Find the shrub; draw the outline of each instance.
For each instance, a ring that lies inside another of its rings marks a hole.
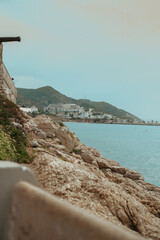
[[[74,134],[68,130],[67,131],[67,132],[74,141],[75,139]]]
[[[4,160],[15,161],[16,159],[16,149],[12,140],[12,139],[9,134],[5,133],[0,125],[0,160]]]
[[[81,149],[74,149],[71,151],[77,154],[80,154],[81,153]]]
[[[66,158],[61,156],[60,159],[64,161],[68,161]]]
[[[58,123],[61,127],[66,126],[62,123],[64,122],[58,122]]]
[[[27,151],[28,140],[22,129],[20,129],[13,125],[13,122],[19,123],[19,124],[23,125],[24,121],[24,117],[22,112],[17,105],[10,101],[6,98],[0,94],[0,160],[7,160],[14,161],[20,163],[28,163],[32,160]]]

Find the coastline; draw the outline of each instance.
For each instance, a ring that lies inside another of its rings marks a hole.
[[[47,116],[48,116],[52,119],[58,122],[69,122],[86,123],[102,124],[117,125],[132,125],[139,126],[137,125],[142,126],[160,126],[160,123],[150,123],[138,122],[134,123],[128,122],[118,122],[110,121],[106,121],[99,119],[67,119],[60,116],[45,114]]]
[[[60,123],[56,122],[48,116],[43,115],[39,115],[34,118],[29,117],[26,123],[25,128],[32,137],[30,144],[35,154],[33,162],[28,165],[34,173],[39,184],[43,189],[87,211],[96,215],[105,221],[109,221],[119,226],[128,231],[133,231],[145,237],[157,240],[160,233],[159,225],[160,225],[159,213],[160,205],[160,188],[152,184],[144,182],[143,176],[139,173],[121,166],[118,162],[105,158],[95,149],[82,144],[78,138],[64,126]]]
[[[160,182],[158,169],[160,169],[160,150],[159,148],[160,140],[159,136],[160,132],[160,128],[152,126],[128,125],[104,124],[81,123],[73,122],[64,122],[65,126],[66,126],[80,138],[81,142],[87,145],[95,148],[101,153],[103,157],[112,159],[118,162],[123,166],[136,171],[140,172],[144,177],[146,182],[148,182],[160,187]]]
[[[114,122],[110,122],[102,121],[94,122],[93,120],[85,119],[81,120],[77,119],[73,120],[75,119],[70,120],[68,119],[61,119],[63,123],[64,122],[71,122],[84,123],[88,123],[103,124],[109,124],[114,125],[112,124],[117,125],[133,125],[138,126],[136,125],[145,126],[160,126],[160,123],[126,123]]]

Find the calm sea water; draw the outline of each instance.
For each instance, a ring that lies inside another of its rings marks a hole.
[[[146,182],[152,183],[160,187],[160,127],[150,126],[119,125],[96,124],[86,123],[73,123],[69,122],[64,124],[79,137],[81,142],[89,146],[96,148],[104,157],[112,159],[118,161],[121,165],[130,169],[135,170],[141,173],[144,177]]]

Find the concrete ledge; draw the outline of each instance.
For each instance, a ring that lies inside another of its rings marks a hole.
[[[21,182],[16,185],[13,195],[13,199],[11,208],[8,232],[8,240],[12,239],[13,240],[37,240],[104,240],[140,240],[144,239],[136,235],[129,232],[125,231],[118,227],[110,223],[105,223],[94,216],[86,213],[80,209],[73,206],[58,198],[53,196],[34,186],[24,182]]]
[[[15,163],[11,162],[4,161],[0,161],[0,207],[0,238],[1,240],[5,239],[5,230],[7,222],[8,215],[11,199],[13,187],[14,187],[16,183],[23,180],[24,181],[31,182],[29,183],[35,184],[35,180],[33,175],[31,171],[27,168]]]

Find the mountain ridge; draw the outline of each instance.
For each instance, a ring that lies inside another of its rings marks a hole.
[[[45,86],[37,89],[33,89],[17,88],[18,95],[17,100],[17,104],[27,106],[25,107],[30,107],[34,104],[40,110],[44,110],[42,109],[50,104],[57,103],[63,103],[63,104],[67,103],[71,103],[79,105],[88,109],[88,108],[92,108],[96,111],[98,111],[114,115],[115,116],[122,119],[134,120],[134,119],[138,120],[142,120],[127,111],[118,108],[108,103],[103,101],[99,102],[93,101],[86,99],[76,99],[69,97],[61,93],[55,89],[49,86]]]

